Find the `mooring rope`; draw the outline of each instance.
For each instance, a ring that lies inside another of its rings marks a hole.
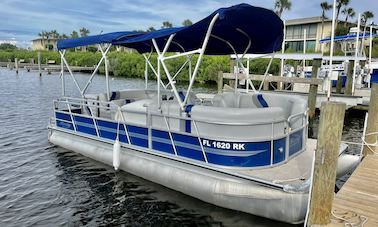
[[[366,142],[365,138],[368,136],[372,136],[374,135],[378,136],[378,132],[372,132],[374,133],[370,133],[365,135],[361,138],[364,146],[366,146],[374,155],[378,155],[378,152],[373,149],[372,147],[377,147],[378,145],[378,140],[377,138],[375,143],[370,143]]]
[[[331,212],[332,215],[335,219],[343,222],[345,227],[362,227],[367,223],[368,219],[366,216],[358,214],[358,213],[352,211],[340,212],[336,214],[336,213],[333,209]],[[356,219],[358,219],[358,221],[356,222],[352,222]],[[349,214],[350,217],[346,216]]]

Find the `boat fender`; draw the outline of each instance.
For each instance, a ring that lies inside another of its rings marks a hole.
[[[113,146],[113,166],[115,170],[119,170],[118,169],[120,165],[120,151],[121,147],[118,137],[115,141],[114,145]]]
[[[119,140],[119,133],[120,119],[118,119],[117,132],[117,133],[114,145],[113,146],[113,166],[116,171],[117,171],[120,165],[120,154],[121,146]],[[121,107],[118,107],[118,112],[121,116],[122,117]]]

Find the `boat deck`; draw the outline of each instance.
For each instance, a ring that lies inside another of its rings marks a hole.
[[[362,222],[366,219],[365,227],[370,226],[378,226],[378,155],[369,155],[364,158],[362,162],[337,194],[335,195],[333,203],[333,213],[338,216],[348,219],[352,222],[358,224],[355,226],[361,226]],[[344,226],[345,222],[332,216],[329,227]]]
[[[277,183],[298,183],[302,182],[310,177],[311,173],[311,169],[313,157],[314,153],[315,155],[315,150],[317,141],[314,139],[307,139],[306,150],[292,159],[288,163],[278,166],[274,168],[270,168],[250,170],[239,170],[236,172],[243,174],[271,181]]]

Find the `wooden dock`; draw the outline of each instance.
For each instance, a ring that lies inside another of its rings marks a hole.
[[[360,226],[365,222],[363,226],[367,227],[369,226],[374,227],[378,226],[378,155],[369,155],[364,158],[362,162],[343,186],[340,191],[336,194],[334,198],[332,210],[334,214],[331,218],[331,223],[326,226],[333,227],[344,226],[346,222],[336,218],[335,215],[346,219],[350,222],[357,224],[354,226]]]
[[[49,72],[57,72],[61,70],[61,65],[53,64],[41,64],[41,70]],[[70,68],[72,72],[92,72],[95,70],[95,66],[71,66]],[[39,68],[38,64],[26,63],[18,63],[18,67],[21,69],[22,68],[26,69],[28,71],[35,71],[39,69]],[[0,62],[0,67],[7,67],[13,69],[15,68],[15,63],[13,62]],[[66,67],[65,66],[65,71],[68,71]]]

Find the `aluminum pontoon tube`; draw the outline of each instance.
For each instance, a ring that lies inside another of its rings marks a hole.
[[[122,147],[120,154],[120,169],[132,174],[157,183],[204,201],[222,207],[245,212],[284,222],[295,223],[303,222],[305,216],[308,194],[306,193],[288,193],[283,191],[262,186],[249,181],[212,171],[205,170],[199,167],[162,158],[143,153]],[[49,140],[54,144],[79,153],[83,155],[112,166],[112,145],[69,133],[56,130],[52,128],[50,132]]]

